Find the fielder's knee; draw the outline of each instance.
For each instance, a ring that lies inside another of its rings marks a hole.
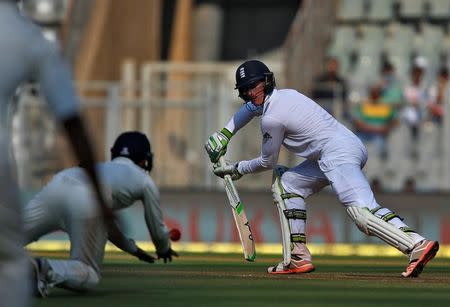
[[[80,290],[81,291],[87,291],[92,289],[96,287],[100,281],[100,275],[90,266],[89,265],[88,273],[86,278],[84,282],[79,284]]]
[[[70,265],[70,271],[60,274],[63,272],[55,272],[53,267],[53,269],[50,273],[50,281],[57,287],[66,289],[78,292],[85,292],[94,288],[97,286],[100,280],[100,275],[92,266],[85,263],[81,261],[69,261]]]

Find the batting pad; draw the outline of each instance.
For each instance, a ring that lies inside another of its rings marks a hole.
[[[367,208],[363,208],[354,206],[347,207],[347,212],[360,230],[368,235],[375,236],[404,253],[407,254],[414,248],[414,241],[409,235],[387,222],[379,218],[370,212]]]
[[[282,238],[283,260],[283,265],[288,266],[291,260],[290,231],[290,226],[288,221],[284,213],[286,209],[282,196],[283,192],[283,188],[281,184],[281,176],[287,169],[287,167],[278,165],[274,167],[273,176],[272,193],[273,191],[273,200],[277,207],[280,221]]]

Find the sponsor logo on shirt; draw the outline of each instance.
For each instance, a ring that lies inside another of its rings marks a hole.
[[[267,132],[266,131],[263,135],[263,143],[265,143],[270,139],[273,137]]]

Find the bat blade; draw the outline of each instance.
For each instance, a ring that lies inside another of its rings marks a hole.
[[[232,209],[233,216],[235,223],[240,239],[243,250],[245,260],[252,262],[256,260],[256,252],[254,240],[250,225],[245,212],[243,203],[242,203],[232,180],[230,176],[226,175],[224,178],[224,184],[227,196]],[[219,161],[223,164],[223,158]]]
[[[244,257],[247,261],[254,262],[256,258],[256,251],[254,241],[249,222],[247,218],[244,210],[242,210],[239,215],[236,210],[232,208],[232,211],[236,226],[238,230],[239,235],[244,254]]]

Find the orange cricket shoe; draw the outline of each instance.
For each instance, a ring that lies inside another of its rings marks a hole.
[[[268,269],[268,273],[271,274],[288,274],[303,273],[307,273],[311,272],[315,270],[315,268],[311,261],[307,260],[301,258],[296,255],[291,255],[291,261],[289,265],[288,266],[284,266],[283,262],[278,263],[276,266],[269,267]]]
[[[409,256],[410,261],[406,269],[402,274],[403,277],[409,277],[413,278],[418,277],[423,270],[426,264],[435,257],[436,254],[439,249],[439,244],[437,241],[423,240],[417,244],[411,252]]]

